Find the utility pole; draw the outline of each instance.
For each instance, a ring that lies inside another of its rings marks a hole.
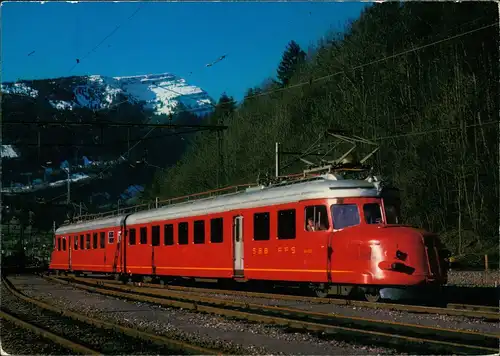
[[[276,142],[275,147],[275,175],[277,179],[279,176],[279,162],[279,142]]]
[[[217,132],[218,154],[219,158],[217,177],[217,188],[221,188],[224,184],[224,178],[223,180],[224,172],[224,164],[223,143],[223,134],[221,131],[217,131]],[[219,119],[218,125],[223,125],[224,123],[224,115],[223,113]]]
[[[70,203],[70,167],[69,164],[67,169],[65,169],[65,170],[67,174],[67,205],[71,204]]]

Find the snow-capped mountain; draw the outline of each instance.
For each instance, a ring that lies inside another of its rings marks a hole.
[[[49,102],[52,107],[62,110],[72,110],[77,107],[95,110],[101,110],[117,105],[125,101],[141,105],[157,114],[173,114],[180,104],[188,110],[198,114],[206,114],[212,111],[215,103],[205,91],[198,87],[188,84],[184,79],[168,73],[163,74],[145,75],[122,77],[109,77],[97,75],[69,77],[53,79],[31,81],[23,80],[18,82],[2,84],[2,92],[6,94],[12,94],[37,98],[41,96]]]
[[[1,158],[16,158],[20,156],[18,154],[12,145],[1,145],[0,148],[0,154]]]

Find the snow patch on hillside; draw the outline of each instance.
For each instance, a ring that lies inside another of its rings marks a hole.
[[[19,156],[12,145],[1,145],[0,151],[1,157],[2,158],[18,158]]]
[[[34,89],[29,86],[24,82],[18,82],[14,83],[2,84],[1,88],[3,93],[6,94],[14,94],[18,95],[29,96],[35,99],[38,95],[38,91]]]
[[[49,100],[49,103],[55,108],[61,110],[73,110],[73,104],[67,101],[57,100]]]
[[[195,86],[190,85],[183,79],[169,73],[162,74],[146,75],[122,77],[113,78],[120,82],[120,87],[135,100],[141,102],[145,102],[145,107],[153,110],[158,114],[168,114],[173,113],[176,107],[181,104],[194,111],[198,111],[211,112],[213,105],[213,101],[205,91]]]
[[[48,95],[47,99],[51,106],[59,110],[72,110],[77,107],[88,108],[92,110],[106,109],[119,103],[118,97],[133,103],[143,105],[145,109],[150,109],[156,114],[172,114],[181,105],[198,114],[207,114],[213,111],[215,103],[205,91],[198,87],[188,84],[186,80],[169,73],[158,74],[118,77],[109,77],[98,75],[94,75],[78,77],[50,79],[45,82],[51,86],[54,93],[59,85],[64,93],[70,90],[73,100],[57,97],[57,94],[42,94]],[[4,93],[23,95],[35,98],[39,96],[39,91],[31,87],[28,81],[1,84]]]

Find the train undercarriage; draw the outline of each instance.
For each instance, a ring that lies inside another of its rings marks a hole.
[[[120,274],[79,271],[68,271],[54,270],[55,275],[68,275],[73,274],[78,277],[104,276],[125,283],[142,283],[148,280],[152,283],[163,285],[206,286],[217,287],[223,289],[230,289],[252,291],[265,291],[284,294],[294,294],[315,296],[319,298],[336,297],[344,297],[350,299],[364,300],[370,302],[399,301],[408,301],[413,300],[421,302],[432,298],[436,303],[441,292],[441,287],[437,284],[426,284],[411,286],[362,285],[344,285],[321,283],[299,283],[283,281],[255,280],[249,280],[244,278],[226,279],[195,278],[189,277],[146,275],[138,275]]]

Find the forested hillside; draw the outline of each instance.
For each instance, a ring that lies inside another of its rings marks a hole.
[[[228,97],[222,97],[217,110],[209,120],[230,125],[223,138],[224,166],[223,185],[255,182],[257,175],[274,167],[274,142],[281,142],[287,151],[298,151],[308,148],[326,128],[341,129],[378,142],[382,147],[371,162],[380,174],[390,178],[401,189],[405,222],[423,227],[440,234],[455,254],[474,253],[498,253],[499,184],[498,179],[498,33],[498,9],[494,3],[385,3],[371,6],[341,34],[329,34],[327,42],[320,43],[312,50],[302,50],[293,42],[285,52],[282,63],[277,62],[277,77],[261,87],[250,89],[243,103],[238,106]],[[217,187],[217,168],[219,160],[215,135],[199,134],[175,167],[159,174],[150,191],[151,196],[169,197],[199,192]],[[287,168],[283,173],[299,172],[303,166],[299,164]]]

